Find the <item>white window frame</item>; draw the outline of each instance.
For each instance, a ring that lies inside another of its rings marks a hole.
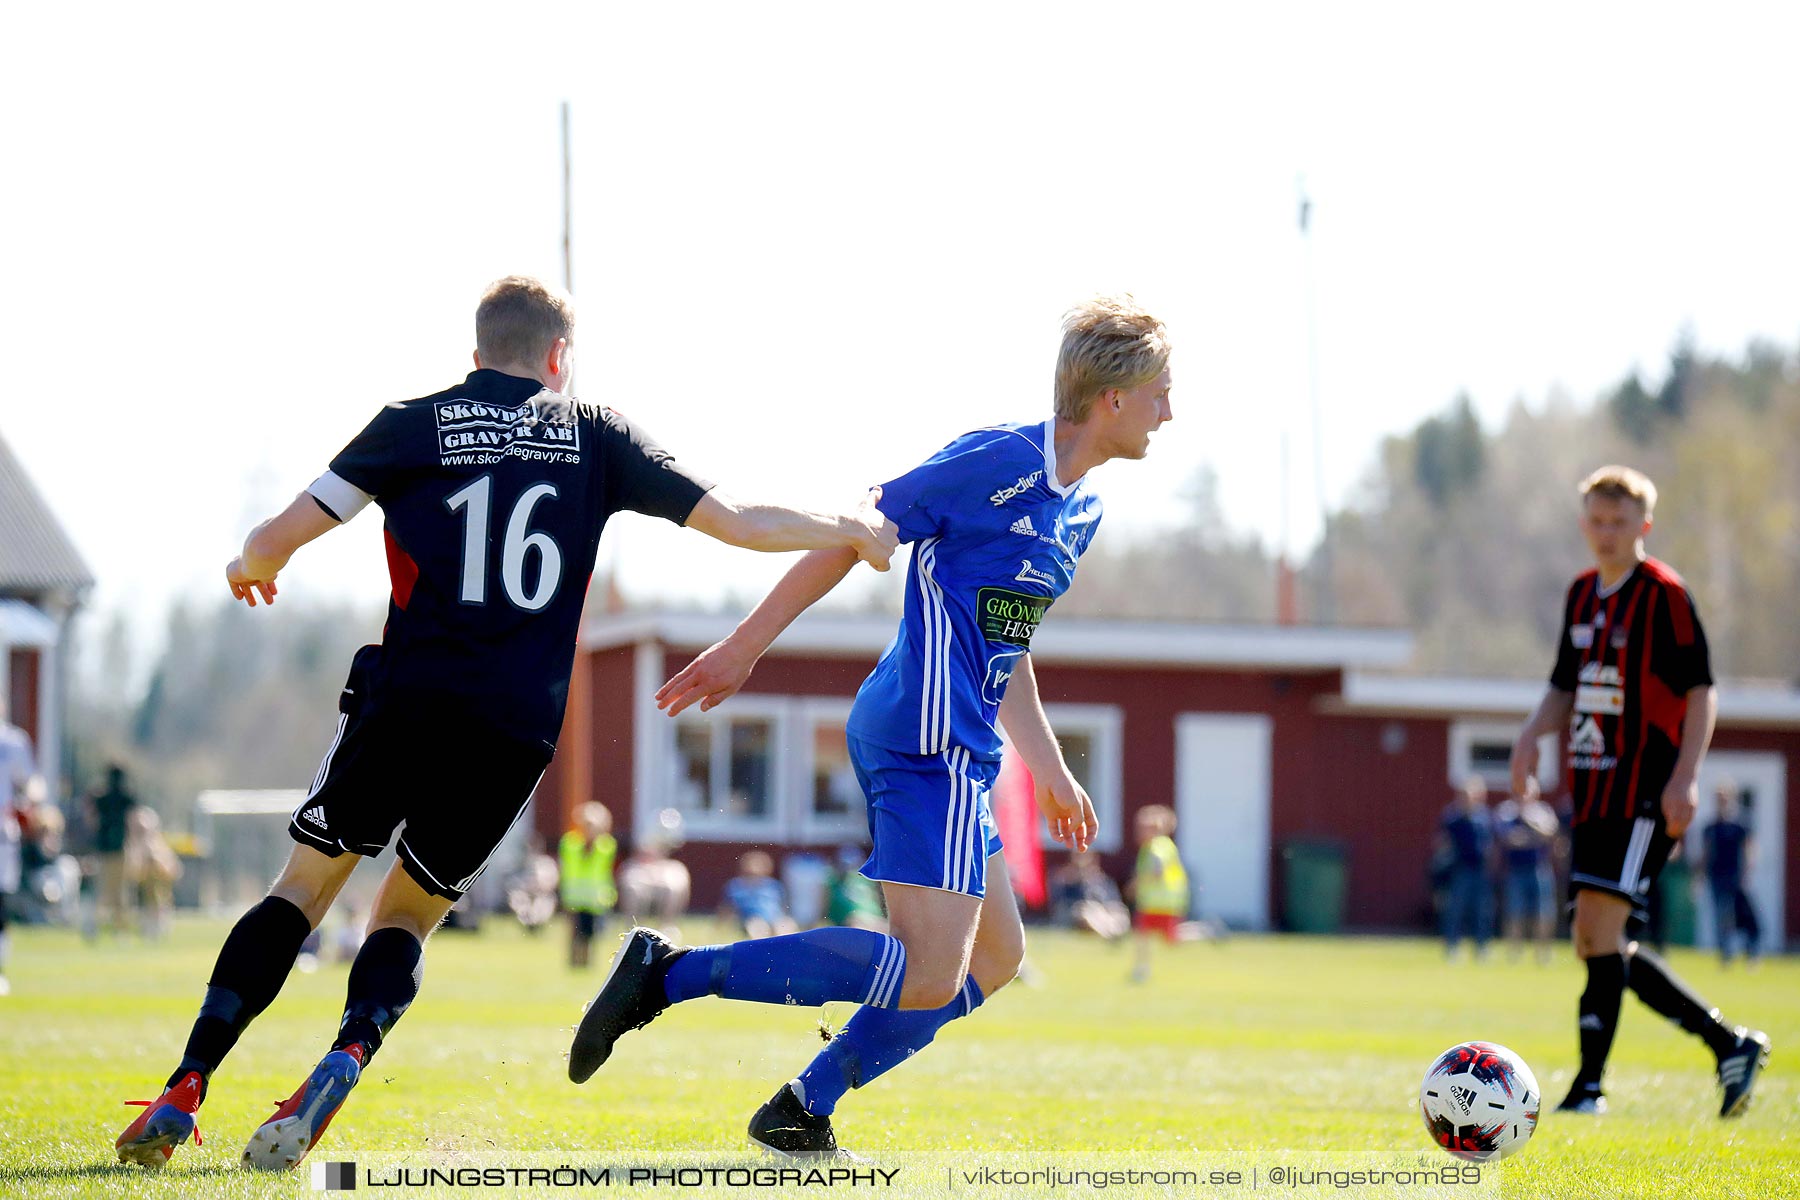
[[[677,733],[682,726],[703,726],[709,729],[711,780],[711,792],[705,812],[683,812],[682,837],[691,841],[780,842],[786,825],[787,783],[792,773],[788,710],[790,706],[784,698],[758,695],[739,695],[727,707],[702,714],[695,708],[666,723],[662,796],[667,802],[653,807],[673,806],[682,761],[677,751]],[[761,719],[771,722],[771,793],[769,811],[760,817],[717,812],[716,808],[729,786],[730,756],[728,729],[734,720]]]
[[[796,844],[835,845],[845,842],[866,842],[869,836],[866,812],[867,797],[862,798],[863,807],[845,816],[823,817],[815,813],[813,807],[813,778],[816,766],[813,733],[816,724],[825,723],[844,728],[852,707],[851,700],[820,697],[795,697],[790,704],[793,770],[791,781],[792,818],[787,824],[790,834],[785,840]]]
[[[651,828],[660,809],[673,805],[681,763],[676,750],[677,731],[684,725],[704,725],[710,729],[712,792],[706,812],[684,812],[683,838],[696,842],[747,842],[783,845],[832,845],[868,839],[867,819],[863,811],[840,818],[821,818],[812,810],[813,727],[816,722],[844,723],[853,703],[839,696],[739,694],[723,707],[703,714],[692,708],[671,722],[651,707],[647,719],[653,721],[658,787],[638,806],[639,828]],[[1124,845],[1122,787],[1123,710],[1117,705],[1050,703],[1043,709],[1055,733],[1078,732],[1090,737],[1093,748],[1090,795],[1102,828],[1095,844],[1101,851],[1114,851]],[[713,811],[729,781],[729,743],[722,731],[732,719],[759,718],[773,722],[774,791],[769,813],[758,818],[720,814]]]
[[[1121,706],[1101,704],[1045,703],[1043,709],[1052,729],[1059,737],[1065,732],[1079,732],[1091,736],[1093,748],[1089,796],[1100,824],[1100,832],[1093,846],[1103,852],[1117,851],[1123,844],[1122,823],[1122,739],[1124,718]]]
[[[1451,722],[1448,733],[1447,782],[1452,789],[1460,789],[1463,783],[1474,770],[1473,751],[1476,744],[1512,746],[1522,725],[1518,722],[1459,720]],[[1540,738],[1537,776],[1542,794],[1548,798],[1554,793],[1560,777],[1561,745],[1559,734],[1549,733]],[[1483,775],[1492,789],[1504,793],[1510,790],[1510,780],[1492,775]]]

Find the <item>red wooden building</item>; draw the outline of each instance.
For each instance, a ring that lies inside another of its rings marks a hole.
[[[1404,631],[1067,620],[1044,626],[1032,647],[1047,712],[1103,823],[1101,845],[1117,878],[1129,868],[1129,815],[1144,803],[1171,803],[1182,817],[1177,841],[1202,888],[1201,910],[1245,929],[1272,928],[1279,914],[1279,851],[1295,840],[1326,839],[1340,846],[1348,866],[1345,923],[1358,929],[1418,927],[1427,909],[1426,864],[1437,823],[1454,785],[1473,770],[1504,787],[1507,753],[1518,724],[1541,693],[1541,682],[1402,676],[1412,641]],[[572,803],[593,797],[609,805],[626,840],[669,807],[681,812],[697,905],[710,905],[745,847],[825,847],[864,838],[861,798],[848,767],[842,726],[856,688],[892,635],[894,618],[806,614],[771,648],[744,691],[714,712],[669,719],[654,708],[656,687],[735,624],[724,616],[672,614],[599,617],[586,625],[561,748],[538,797],[540,833],[560,834]],[[1756,888],[1777,946],[1785,928],[1800,928],[1800,821],[1792,820],[1800,777],[1800,691],[1728,684],[1721,686],[1721,717],[1702,790],[1727,773],[1751,799],[1763,848]]]
[[[53,796],[57,795],[62,763],[62,735],[66,690],[66,663],[63,655],[71,620],[95,581],[81,557],[4,440],[0,438],[0,691],[9,720],[32,737],[39,765]]]

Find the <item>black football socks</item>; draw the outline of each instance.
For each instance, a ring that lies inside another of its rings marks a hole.
[[[347,1000],[334,1051],[359,1042],[364,1048],[364,1063],[378,1050],[385,1036],[415,999],[422,983],[423,944],[407,930],[390,927],[376,930],[366,938],[352,966],[347,987]]]
[[[198,1071],[205,1080],[226,1057],[245,1028],[276,998],[311,929],[311,922],[297,906],[285,899],[271,895],[249,910],[232,929],[219,953],[201,1009],[191,1030],[182,1061],[165,1086],[173,1087],[190,1071]]]
[[[1640,945],[1633,953],[1627,977],[1628,985],[1648,1007],[1704,1040],[1716,1056],[1725,1056],[1737,1047],[1735,1031],[1722,1022],[1716,1009],[1711,1009],[1687,984],[1672,973],[1665,962],[1649,948]]]
[[[1616,1032],[1623,992],[1627,983],[1628,965],[1623,955],[1617,953],[1586,958],[1587,985],[1580,998],[1578,1024],[1581,1062],[1576,1081],[1598,1087]]]

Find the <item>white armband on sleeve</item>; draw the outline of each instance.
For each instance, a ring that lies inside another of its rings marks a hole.
[[[328,470],[305,489],[331,515],[341,523],[347,523],[372,502],[374,497]]]

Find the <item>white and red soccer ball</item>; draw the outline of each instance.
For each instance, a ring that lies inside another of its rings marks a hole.
[[[1494,1162],[1516,1152],[1530,1139],[1538,1120],[1541,1098],[1537,1081],[1523,1059],[1505,1047],[1494,1043],[1476,1041],[1456,1045],[1439,1056],[1425,1075],[1420,1092],[1420,1108],[1426,1127],[1437,1144],[1457,1158],[1477,1163]]]

